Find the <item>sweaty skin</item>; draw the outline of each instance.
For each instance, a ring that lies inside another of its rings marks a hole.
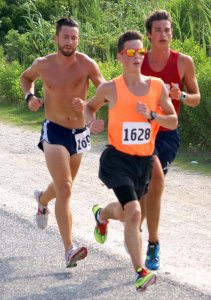
[[[21,80],[23,90],[26,94],[29,90],[34,94],[34,81],[39,78],[42,80],[44,93],[45,118],[53,122],[68,128],[79,128],[84,127],[85,123],[83,111],[78,112],[74,110],[72,106],[72,102],[74,98],[78,97],[82,99],[86,99],[89,86],[89,79],[93,82],[95,86],[98,86],[103,80],[100,70],[95,62],[85,54],[75,51],[78,44],[78,28],[74,27],[63,26],[59,35],[55,37],[55,41],[59,46],[66,54],[73,53],[69,56],[65,56],[61,51],[43,57],[37,58],[34,62],[31,67],[26,70],[22,75]],[[36,96],[30,98],[29,107],[31,110],[36,111],[40,108],[41,104]]]
[[[90,79],[96,88],[100,84],[105,81],[96,62],[86,55],[76,50],[79,43],[79,30],[77,26],[64,24],[59,29],[54,39],[55,43],[58,48],[57,52],[46,56],[37,58],[29,68],[23,72],[20,79],[24,94],[29,92],[34,94],[34,84],[37,79],[41,79],[43,86],[44,99],[39,99],[36,95],[29,97],[28,106],[31,111],[36,112],[44,104],[44,108],[45,118],[49,121],[70,129],[81,128],[85,127],[85,119],[83,110],[74,109],[73,102],[78,97],[81,99],[86,99],[89,86]],[[53,180],[48,186],[45,191],[42,191],[39,200],[40,204],[47,206],[52,199],[56,198],[55,207],[55,213],[60,233],[64,244],[65,255],[72,245],[73,247],[72,232],[72,215],[70,201],[72,190],[72,186],[80,165],[82,154],[78,153],[71,155],[63,145],[57,144],[51,144],[44,140],[43,145],[46,162],[48,170]]]

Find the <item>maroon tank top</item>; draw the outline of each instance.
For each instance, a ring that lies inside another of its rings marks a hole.
[[[183,88],[183,83],[180,78],[178,70],[178,62],[179,52],[173,51],[175,50],[170,50],[170,55],[168,60],[165,66],[161,71],[157,72],[153,71],[150,66],[149,64],[148,57],[148,53],[145,54],[144,60],[141,68],[141,72],[143,75],[150,76],[158,77],[162,79],[166,85],[168,90],[170,90],[170,86],[172,82],[178,84],[178,85],[181,91]],[[172,102],[176,111],[177,115],[179,114],[180,102],[180,101],[172,99]],[[162,127],[161,126],[159,130],[164,131],[169,130],[169,129]]]

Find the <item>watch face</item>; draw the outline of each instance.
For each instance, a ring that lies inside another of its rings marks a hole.
[[[157,115],[156,112],[152,111],[151,114],[151,119],[154,120],[155,119]]]
[[[181,99],[183,100],[187,99],[185,98],[187,97],[185,92],[182,92]]]

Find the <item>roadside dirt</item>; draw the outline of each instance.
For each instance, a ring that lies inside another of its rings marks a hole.
[[[211,259],[210,255],[211,243],[211,177],[205,176],[201,174],[184,171],[176,167],[172,166],[166,178],[165,191],[163,197],[162,213],[160,227],[161,259],[161,274],[181,283],[189,285],[211,296]],[[1,205],[6,206],[8,210],[15,212],[34,222],[34,215],[36,207],[32,194],[35,188],[44,189],[51,179],[47,171],[43,154],[36,146],[39,138],[39,133],[32,132],[27,130],[0,123],[0,190],[4,193],[1,197]],[[104,145],[98,142],[84,157],[77,177],[74,186],[72,198],[72,205],[74,221],[74,236],[78,239],[86,234],[87,245],[94,243],[93,233],[94,223],[91,211],[93,204],[98,203],[105,205],[111,201],[116,200],[112,192],[103,185],[97,177],[99,158]],[[117,222],[110,222],[108,241],[102,250],[124,259],[129,259],[123,245],[123,226]],[[49,226],[56,226],[54,214],[54,201],[50,205],[51,214]],[[147,229],[144,225],[143,232],[144,247],[143,252],[145,256],[147,240]],[[17,193],[22,195],[21,203],[17,203],[16,198]]]

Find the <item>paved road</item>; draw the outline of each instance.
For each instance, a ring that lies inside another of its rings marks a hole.
[[[73,190],[72,204],[74,217],[74,241],[87,245],[89,252],[88,257],[79,263],[78,267],[70,270],[65,269],[62,244],[58,232],[54,214],[54,203],[49,204],[51,212],[48,229],[43,231],[37,229],[34,220],[36,204],[32,196],[33,190],[38,187],[43,189],[50,179],[46,171],[44,159],[42,153],[35,147],[39,134],[1,124],[0,125],[0,225],[1,230],[0,241],[0,300],[12,299],[126,299],[157,299],[161,300],[188,299],[211,299],[210,278],[210,257],[204,255],[210,248],[210,207],[196,206],[192,203],[185,203],[181,200],[174,204],[174,194],[178,195],[171,186],[171,182],[167,183],[171,190],[172,199],[165,203],[163,211],[161,228],[162,250],[162,268],[159,272],[159,278],[158,283],[143,294],[137,293],[134,287],[134,275],[132,266],[123,246],[122,233],[122,224],[110,222],[108,242],[102,246],[96,243],[93,236],[94,221],[90,209],[97,199],[104,205],[113,198],[113,194],[104,187],[96,177],[99,153],[94,150],[85,157]],[[169,179],[175,180],[180,177],[179,183],[186,178],[178,170],[176,173],[169,174]],[[210,178],[203,177],[203,186],[209,189]],[[144,240],[147,240],[146,228],[144,228]],[[206,191],[201,191],[203,195]],[[204,196],[204,201],[208,202]]]
[[[0,266],[0,288],[1,300],[12,299],[101,299],[144,299],[187,299],[210,299],[210,297],[187,285],[183,285],[168,279],[164,274],[160,275],[158,284],[143,294],[135,293],[131,266],[129,262],[111,254],[105,253],[92,245],[89,245],[89,255],[86,260],[80,262],[77,268],[70,270],[65,270],[63,260],[60,254],[62,252],[60,240],[59,241],[57,230],[48,229],[44,233],[37,230],[35,224],[18,214],[11,213],[6,210],[0,209],[1,226],[0,251],[1,255]]]

